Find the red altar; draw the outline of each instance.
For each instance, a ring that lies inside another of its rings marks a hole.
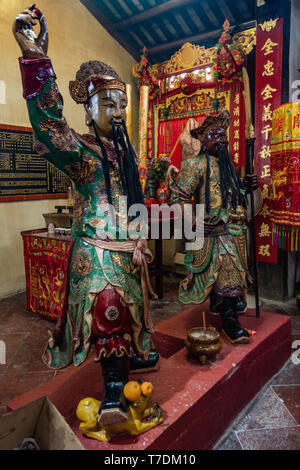
[[[255,45],[256,28],[238,33],[234,36],[232,42],[227,32],[230,25],[224,22],[224,32],[220,39],[220,52],[216,46],[208,49],[188,43],[184,44],[168,61],[150,66],[145,48],[140,63],[133,67],[133,75],[137,77],[141,95],[140,104],[140,120],[144,122],[140,129],[139,142],[139,154],[142,165],[146,166],[147,159],[158,158],[164,156],[168,157],[173,165],[180,169],[183,158],[182,139],[185,133],[187,123],[192,119],[200,123],[207,113],[214,114],[226,108],[230,112],[231,122],[228,130],[229,148],[235,166],[244,169],[245,165],[245,106],[243,94],[244,86],[241,70],[244,61]],[[233,71],[238,70],[228,79],[220,75],[220,71],[217,66],[217,55],[223,50],[221,42],[229,39],[227,50],[231,59],[237,61],[230,65]]]
[[[66,297],[66,288],[68,279],[67,270],[73,241],[70,235],[48,235],[46,228],[37,230],[25,231],[21,232],[23,239],[26,282],[26,306],[27,310],[35,313],[47,319],[56,321],[61,315]]]

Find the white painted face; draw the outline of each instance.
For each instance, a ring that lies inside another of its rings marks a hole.
[[[116,127],[120,126],[123,119],[125,122],[126,116],[127,98],[126,93],[118,89],[105,89],[94,95],[90,98],[88,103],[85,106],[88,120],[93,120],[100,137],[105,137],[109,139],[113,139],[111,120],[113,119]]]

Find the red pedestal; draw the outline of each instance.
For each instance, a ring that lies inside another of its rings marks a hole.
[[[164,423],[146,433],[136,437],[130,436],[117,436],[109,443],[103,443],[83,437],[78,429],[79,423],[75,415],[77,404],[82,398],[91,396],[100,400],[102,383],[100,366],[91,359],[77,368],[72,367],[49,382],[15,399],[8,405],[11,410],[15,409],[46,394],[63,415],[83,444],[86,449],[127,450],[189,450],[211,449],[237,415],[248,403],[268,380],[280,369],[290,355],[290,317],[261,311],[261,318],[257,319],[253,311],[249,311],[240,319],[243,326],[258,331],[249,344],[232,346],[222,333],[223,347],[215,360],[203,366],[189,356],[184,346],[187,329],[202,325],[202,305],[186,309],[177,315],[157,325],[155,337],[156,345],[162,356],[160,370],[146,374],[139,374],[142,379],[151,381],[155,388],[153,399],[159,403],[163,411]],[[219,327],[220,318],[206,313],[206,324]],[[138,374],[131,377],[137,378]]]

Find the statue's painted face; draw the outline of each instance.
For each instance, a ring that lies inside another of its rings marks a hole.
[[[118,89],[105,89],[94,95],[90,98],[88,103],[85,106],[87,117],[87,121],[93,120],[96,126],[96,128],[100,137],[105,137],[109,139],[113,139],[112,127],[110,122],[113,118],[116,128],[123,122],[121,121],[126,119],[126,112],[127,100],[126,93]]]
[[[223,128],[216,128],[218,129],[213,129],[208,132],[203,141],[203,143],[205,146],[207,150],[210,155],[217,156],[218,152],[218,145],[221,144],[228,145],[228,141],[227,134],[226,130]]]

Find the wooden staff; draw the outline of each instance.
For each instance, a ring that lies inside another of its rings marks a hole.
[[[246,123],[245,133],[246,153],[246,174],[254,174],[254,167],[253,163],[254,157],[254,142],[255,144],[254,128],[252,123],[249,78],[246,68],[244,66],[242,70],[244,87],[243,93],[245,105]],[[256,251],[256,240],[255,221],[254,196],[252,189],[250,192],[250,207],[251,211],[250,230],[251,256],[254,284],[255,293],[256,315],[257,319],[260,315],[259,302],[258,279]]]

